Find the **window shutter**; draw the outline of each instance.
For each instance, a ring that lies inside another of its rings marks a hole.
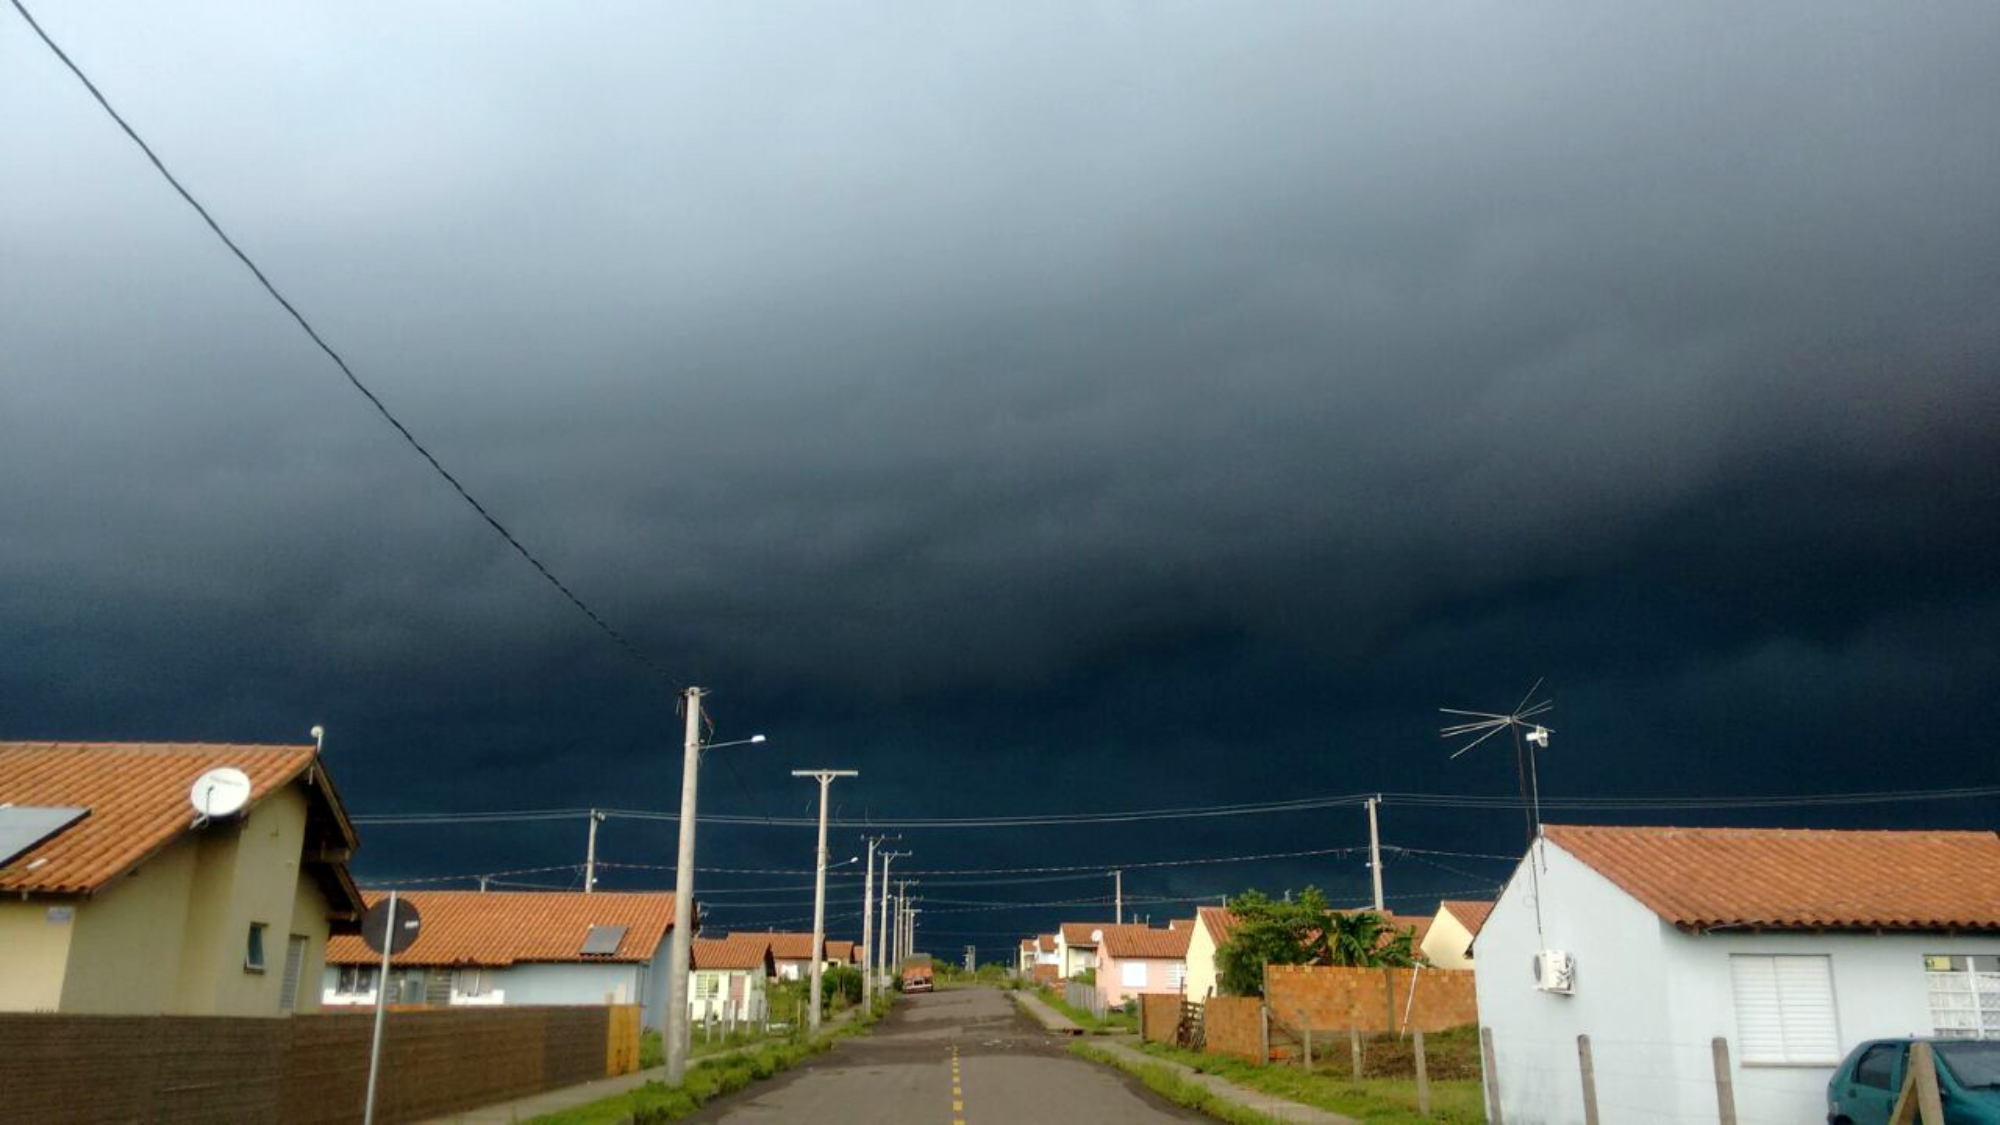
[[[1732,983],[1741,1061],[1747,1064],[1835,1064],[1840,1058],[1829,958],[1822,956],[1799,955],[1767,956],[1736,955],[1731,957]]]
[[[306,936],[293,934],[289,938],[281,986],[279,1008],[281,1012],[293,1012],[296,1007],[301,973],[308,940]]]

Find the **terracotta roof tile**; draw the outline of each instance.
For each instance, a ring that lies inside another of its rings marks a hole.
[[[733,933],[721,938],[696,938],[691,943],[692,967],[697,970],[746,970],[762,968],[768,971],[771,967],[771,945],[768,934],[752,933]]]
[[[1224,907],[1212,906],[1199,906],[1198,911],[1198,919],[1207,930],[1213,942],[1219,946],[1227,941],[1229,934],[1238,923],[1237,917]]]
[[[1036,938],[1031,937],[1022,939],[1020,946],[1020,950],[1028,952],[1033,952],[1037,950],[1038,942]]]
[[[825,942],[826,960],[844,963],[852,962],[857,943],[852,941],[832,939],[828,938]]]
[[[774,958],[782,960],[812,961],[813,942],[811,933],[768,932],[762,935],[771,941]]]
[[[1103,949],[1114,958],[1186,958],[1192,935],[1192,928],[1171,929],[1129,924],[1125,925],[1106,924],[1099,927],[1103,934]]]
[[[248,808],[304,774],[316,761],[315,746],[143,743],[0,742],[0,804],[84,806],[90,814],[0,868],[0,893],[88,894],[97,891],[191,829],[194,818],[188,795],[195,780],[210,769],[231,765],[244,771],[253,783]],[[353,832],[329,783],[317,786],[327,802],[319,822],[347,848],[354,844]],[[322,881],[339,909],[353,906],[354,888],[342,864],[330,864],[331,878]]]
[[[546,891],[541,892],[401,891],[401,899],[415,903],[423,920],[418,939],[395,962],[415,966],[465,965],[503,967],[520,962],[642,962],[650,960],[673,925],[674,897],[671,893]],[[366,948],[358,934],[330,938],[326,958],[328,964],[369,964],[380,958]],[[627,928],[614,955],[586,956],[580,952],[592,925],[623,925]],[[384,892],[368,892],[369,905],[386,897]]]
[[[1063,942],[1067,945],[1078,947],[1095,947],[1098,943],[1093,934],[1097,931],[1112,925],[1112,923],[1096,922],[1065,922],[1060,924],[1060,930]]]
[[[1057,936],[1052,934],[1044,934],[1036,936],[1041,952],[1052,954],[1057,951]]]
[[[1992,832],[1852,831],[1710,828],[1546,826],[1546,839],[1590,866],[1668,922],[1695,931],[1721,927],[1779,929],[2000,930],[2000,836]]]
[[[1440,906],[1449,912],[1475,937],[1483,926],[1494,905],[1492,901],[1462,900],[1442,900]]]

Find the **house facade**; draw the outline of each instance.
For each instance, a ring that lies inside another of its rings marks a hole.
[[[673,894],[645,892],[532,892],[406,891],[398,899],[416,905],[423,924],[411,948],[393,958],[387,993],[390,1002],[438,1006],[639,1004],[645,1026],[659,1028],[667,981],[668,935],[673,927]],[[326,1006],[374,1005],[381,994],[378,956],[356,936],[337,937],[330,945],[320,1000]],[[384,897],[384,892],[369,892],[370,905]]]
[[[0,1010],[104,1014],[276,1016],[318,1008],[317,981],[331,934],[358,930],[362,899],[345,866],[358,840],[314,746],[200,744],[0,743],[0,926]],[[251,784],[241,811],[211,820],[197,817],[190,795],[197,779],[223,766],[241,770]]]
[[[777,974],[768,934],[741,933],[719,938],[695,938],[691,944],[690,1013],[694,1022],[716,1021],[728,1024],[764,1022],[769,1014],[767,984]]]
[[[1717,1040],[1740,1121],[1824,1121],[1826,1081],[1854,1044],[1875,1037],[2000,1034],[2000,837],[1984,832],[1854,832],[1549,826],[1503,891],[1474,941],[1478,1009],[1493,1040],[1501,1117],[1512,1124],[1584,1120],[1578,1036],[1589,1036],[1599,1110],[1617,1106],[1605,1119],[1640,1122],[1712,1122],[1717,1114]],[[1539,988],[1533,966],[1547,950],[1570,954],[1569,992]]]
[[[1474,940],[1493,906],[1492,902],[1465,900],[1444,900],[1440,905],[1419,945],[1420,951],[1433,967],[1453,969],[1471,969],[1474,965],[1471,949]]]
[[[1203,1001],[1212,995],[1221,995],[1219,968],[1215,956],[1236,924],[1236,917],[1224,907],[1204,906],[1198,908],[1197,917],[1190,922],[1181,922],[1189,930],[1189,942],[1186,957],[1185,994],[1190,1000]]]
[[[1106,1007],[1116,1007],[1143,993],[1185,993],[1188,954],[1194,927],[1183,924],[1162,929],[1139,925],[1106,925],[1094,931],[1097,944],[1096,986]]]
[[[1058,977],[1070,980],[1080,974],[1097,968],[1100,954],[1098,931],[1110,924],[1091,922],[1065,922],[1060,925],[1055,937],[1055,961]]]

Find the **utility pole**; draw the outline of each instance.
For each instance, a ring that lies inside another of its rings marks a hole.
[[[973,975],[976,971],[976,966],[975,962],[976,948],[973,944],[965,946],[965,968],[968,975]]]
[[[584,885],[585,894],[594,891],[595,877],[597,832],[599,824],[606,818],[594,807],[589,812],[589,822]]]
[[[820,793],[818,828],[812,957],[811,966],[809,1028],[815,1035],[821,1027],[822,983],[824,963],[825,892],[829,857],[827,845],[828,813],[828,796],[831,783],[837,778],[858,777],[858,771],[845,769],[791,770],[793,777],[809,777],[818,781]]]
[[[1366,804],[1369,821],[1372,881],[1374,910],[1378,913],[1384,912],[1384,900],[1382,866],[1377,809],[1381,799],[1378,795],[1367,799]]]
[[[877,908],[879,915],[878,935],[880,948],[870,948],[867,955],[876,963],[876,987],[886,990],[891,987],[887,974],[890,966],[889,949],[892,935],[889,910],[890,891],[888,874],[890,862],[895,858],[907,856],[908,852],[882,852],[883,867],[883,892]]]
[[[871,1003],[874,995],[874,980],[873,963],[875,956],[873,894],[873,885],[875,866],[875,854],[881,837],[866,838],[867,848],[867,866],[864,878],[863,926],[862,947],[864,952],[863,967],[863,997]]]
[[[1114,879],[1115,919],[1116,924],[1123,924],[1122,909],[1122,870],[1117,870],[1112,872]]]
[[[693,909],[697,788],[699,762],[702,688],[689,686],[684,693],[684,756],[674,902],[675,918],[670,940],[664,1046],[666,1084],[678,1086],[684,1079],[691,1042],[688,998],[692,929],[695,923]]]

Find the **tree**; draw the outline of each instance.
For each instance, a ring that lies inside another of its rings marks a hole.
[[[1265,966],[1275,964],[1339,965],[1354,967],[1407,967],[1416,963],[1414,929],[1397,929],[1386,915],[1367,910],[1334,912],[1318,889],[1309,886],[1292,901],[1273,900],[1253,890],[1231,900],[1228,907],[1238,921],[1216,953],[1220,988],[1229,995],[1262,996]]]
[[[1262,996],[1265,965],[1272,964],[1313,964],[1326,962],[1327,920],[1331,912],[1323,894],[1310,885],[1293,901],[1274,900],[1253,889],[1232,899],[1227,906],[1237,921],[1227,940],[1218,949],[1216,957],[1220,990],[1233,995]]]

